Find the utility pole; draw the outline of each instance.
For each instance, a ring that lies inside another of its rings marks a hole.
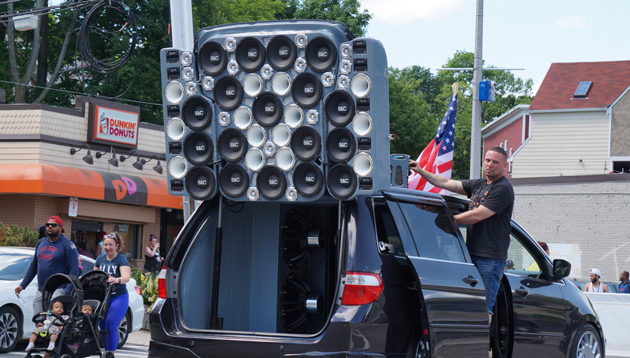
[[[479,86],[482,76],[483,56],[482,58],[483,36],[483,0],[477,0],[476,9],[475,54],[474,52],[473,75],[473,101],[472,106],[471,141],[470,172],[470,179],[476,179],[480,178],[481,156],[481,125],[482,107],[479,98]]]

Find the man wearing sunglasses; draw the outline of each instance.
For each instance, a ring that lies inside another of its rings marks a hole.
[[[22,290],[27,287],[37,274],[38,284],[38,291],[35,296],[33,303],[34,312],[41,312],[45,311],[42,306],[42,291],[44,284],[49,277],[55,274],[60,273],[73,275],[78,277],[79,273],[78,252],[76,246],[68,238],[63,235],[63,221],[57,216],[51,216],[45,224],[47,236],[40,239],[35,247],[35,253],[30,265],[21,283],[15,290],[16,295],[19,295]],[[65,293],[62,287],[53,293],[53,298]]]

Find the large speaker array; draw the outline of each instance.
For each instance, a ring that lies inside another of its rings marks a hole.
[[[195,37],[196,43],[194,53],[164,48],[161,54],[164,109],[169,169],[169,188],[172,194],[189,195],[197,199],[209,199],[219,190],[227,198],[238,201],[311,201],[319,198],[327,192],[337,199],[348,200],[359,194],[369,194],[389,187],[389,123],[387,62],[382,43],[370,38],[351,39],[346,27],[338,23],[308,20],[304,21],[255,23],[227,25],[199,30]]]

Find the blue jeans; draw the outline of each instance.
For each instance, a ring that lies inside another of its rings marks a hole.
[[[492,314],[493,309],[499,289],[501,279],[505,270],[506,264],[506,260],[485,258],[471,255],[472,262],[478,270],[482,278],[485,287],[485,291],[488,313]]]

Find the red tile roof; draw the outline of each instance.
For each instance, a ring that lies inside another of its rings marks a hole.
[[[565,63],[553,63],[547,73],[528,110],[552,110],[594,108],[604,108],[612,104],[630,85],[630,61],[611,61],[609,62],[587,62]],[[593,81],[587,97],[573,97],[580,81]]]

